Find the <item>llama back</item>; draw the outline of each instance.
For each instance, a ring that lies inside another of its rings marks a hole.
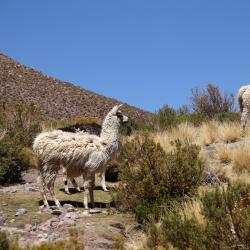
[[[58,164],[63,164],[65,167],[72,164],[76,166],[80,165],[84,165],[87,160],[89,156],[94,150],[98,152],[101,150],[102,145],[101,145],[99,137],[92,135],[86,134],[86,135],[75,133],[71,133],[63,132],[59,130],[57,130],[50,132],[45,132],[38,135],[35,139],[33,145],[33,150],[36,155],[40,161],[45,162],[52,162]]]

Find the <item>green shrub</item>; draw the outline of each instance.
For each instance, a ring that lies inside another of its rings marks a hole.
[[[135,212],[137,220],[141,223],[150,219],[159,219],[166,206],[171,203],[173,199],[178,199],[186,195],[194,195],[202,180],[203,170],[203,163],[198,159],[199,147],[192,145],[187,142],[183,143],[179,141],[174,143],[175,149],[173,153],[166,154],[159,144],[156,144],[146,136],[137,136],[131,141],[126,143],[123,148],[123,155],[126,163],[121,167],[120,182],[119,187],[115,196],[115,200],[118,207],[122,210]]]
[[[167,105],[165,105],[156,112],[155,121],[156,126],[161,130],[164,130],[169,129],[176,126],[177,124],[177,114],[175,110]]]
[[[18,156],[17,150],[11,146],[1,141],[0,144],[0,184],[20,182],[21,180],[21,171],[25,169],[27,168],[22,164],[21,160]]]
[[[219,113],[215,114],[214,119],[220,122],[240,122],[240,113],[234,112],[222,112],[224,113]]]
[[[4,232],[0,231],[0,250],[9,250],[10,244],[8,239],[7,236],[6,232]]]
[[[180,206],[172,206],[161,219],[160,229],[158,225],[158,231],[161,235],[160,240],[160,244],[166,248],[170,244],[179,249],[230,249],[250,249],[250,206],[249,208],[250,200],[250,185],[234,183],[235,184],[229,184],[228,188],[217,188],[213,191],[206,192],[202,198],[202,213],[205,219],[206,223],[202,224],[197,223],[195,220],[181,216],[180,210]],[[148,233],[149,231],[148,244],[152,249],[159,245],[159,237],[156,236],[156,224],[154,223],[149,225]]]
[[[7,129],[7,133],[4,138],[4,139],[0,141],[0,184],[7,183],[20,182],[21,178],[21,171],[26,169],[35,165],[35,157],[32,156],[32,152],[29,148],[31,145],[35,136],[40,130],[40,123],[43,116],[41,110],[31,103],[29,104],[23,104],[17,102],[5,103],[0,106],[0,125],[2,129]]]

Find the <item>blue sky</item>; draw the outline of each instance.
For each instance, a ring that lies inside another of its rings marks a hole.
[[[64,0],[0,0],[0,50],[6,54],[23,63],[56,78],[71,82],[82,87],[107,96],[115,98],[150,111],[155,111],[165,103],[175,108],[188,103],[192,88],[197,87],[203,88],[206,84],[211,83],[218,85],[224,91],[236,93],[239,87],[250,82],[250,1],[218,0],[125,0],[76,0],[72,1]]]

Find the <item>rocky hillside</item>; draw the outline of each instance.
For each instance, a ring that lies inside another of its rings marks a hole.
[[[47,119],[59,119],[75,117],[94,117],[102,119],[112,106],[120,102],[119,101],[97,94],[76,86],[70,83],[64,82],[45,75],[31,68],[25,66],[8,57],[2,53],[0,53],[0,99],[5,101],[18,100],[25,102],[33,102],[42,108],[46,113]],[[148,123],[152,122],[153,115],[152,113],[144,111],[132,106],[126,104],[123,109],[129,117],[141,122]]]

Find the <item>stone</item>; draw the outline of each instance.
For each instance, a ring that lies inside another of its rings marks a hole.
[[[10,222],[10,223],[14,223],[15,221],[15,219],[11,219]]]
[[[32,225],[30,224],[26,224],[24,227],[26,231],[30,232],[31,230],[32,232]]]
[[[0,214],[0,226],[4,225],[4,224],[7,219],[3,214]]]
[[[27,209],[23,208],[19,208],[16,213],[15,216],[23,215],[27,213],[28,212]]]

